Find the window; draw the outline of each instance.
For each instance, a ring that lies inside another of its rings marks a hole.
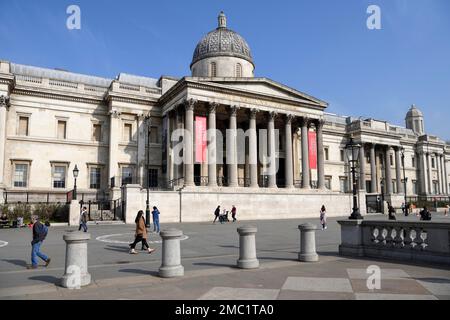
[[[242,77],[242,67],[240,63],[237,63],[236,66],[236,77]]]
[[[133,182],[133,168],[131,167],[122,167],[122,185],[128,184],[132,184]]]
[[[158,187],[158,169],[150,169],[148,170],[149,178],[148,183],[150,188],[154,188]]]
[[[29,134],[29,117],[21,116],[19,117],[19,121],[18,134],[21,136],[28,136]]]
[[[217,75],[217,67],[216,62],[212,62],[210,65],[210,76],[212,77],[216,77]]]
[[[62,189],[64,189],[66,186],[66,166],[55,165],[53,168],[53,188]]]
[[[58,120],[57,127],[57,138],[60,139],[66,139],[66,124],[67,122],[62,120]]]
[[[325,179],[325,187],[329,190],[331,190],[331,185],[332,177],[330,176],[326,176]]]
[[[412,182],[412,193],[414,194],[418,194],[417,186],[417,182],[418,181],[414,180]]]
[[[101,187],[101,168],[95,167],[91,167],[89,171],[90,180],[89,185],[90,185],[90,189],[100,189]]]
[[[380,165],[383,166],[384,165],[384,161],[383,156],[381,153],[379,157],[380,163]]]
[[[341,149],[340,152],[340,161],[343,162],[345,161],[345,154],[344,150]]]
[[[329,148],[327,147],[324,148],[325,160],[328,161],[329,159]]]
[[[93,127],[93,137],[92,135],[93,141],[100,142],[101,140],[101,124],[94,124]]]
[[[28,175],[28,164],[15,164],[14,175],[14,182],[13,180],[14,187],[19,188],[25,188],[27,187]]]
[[[158,127],[153,127],[152,125],[150,133],[150,143],[159,143],[159,134]]]
[[[340,177],[340,192],[343,193],[347,192],[347,178],[345,177]]]
[[[393,156],[394,155],[390,154],[390,159],[389,157],[390,161],[390,165],[393,166],[394,162],[393,160]]]
[[[393,193],[397,193],[397,185],[396,180],[392,180],[392,191]]]
[[[432,168],[435,169],[435,158],[431,158]]]
[[[366,159],[366,163],[370,164],[370,154],[368,153],[365,154]]]
[[[416,166],[416,159],[413,155],[412,157],[412,167],[415,168]]]
[[[132,141],[132,124],[128,123],[127,123],[125,124],[124,125],[123,140],[126,141]]]
[[[438,181],[433,181],[433,194],[438,194],[439,192],[439,186]]]

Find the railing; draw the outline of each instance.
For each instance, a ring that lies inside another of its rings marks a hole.
[[[108,200],[96,200],[80,201],[80,208],[85,207],[87,208],[89,221],[106,221],[113,220],[115,221],[124,218],[125,203],[122,199],[112,200]]]
[[[370,257],[429,262],[450,264],[450,223],[431,222],[391,221],[346,220],[337,222],[341,225],[341,236],[342,242],[339,248],[340,254],[345,255]]]
[[[35,204],[41,204],[66,203],[70,203],[73,199],[73,190],[67,192],[52,192],[30,191],[5,191],[4,196],[5,204],[14,204],[18,203]],[[77,200],[81,200],[86,201],[90,199],[92,200],[107,199],[109,194],[105,192],[77,192]]]
[[[426,206],[428,208],[441,208],[450,205],[450,197],[446,196],[417,196],[415,197],[408,197],[406,198],[407,202],[414,205],[418,208],[422,208]]]
[[[209,181],[209,180],[208,176],[194,176],[194,184],[197,186],[207,186]]]

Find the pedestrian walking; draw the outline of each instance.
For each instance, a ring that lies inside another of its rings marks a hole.
[[[231,213],[232,213],[233,222],[237,221],[236,217],[237,211],[237,210],[234,204],[232,207]]]
[[[322,226],[322,230],[326,230],[327,229],[326,214],[326,209],[324,205],[321,207],[320,214],[320,222]]]
[[[80,231],[82,228],[84,232],[87,232],[88,228],[87,225],[88,217],[87,208],[85,207],[83,207],[81,212],[80,215],[79,227],[78,231]]]
[[[159,233],[160,233],[159,217],[160,213],[156,206],[154,206],[153,209],[152,214],[154,225],[154,232]]]
[[[446,205],[445,208],[444,216],[448,216],[448,214],[450,210],[450,205]]]
[[[48,233],[48,225],[43,225],[39,220],[38,216],[33,215],[31,219],[33,224],[32,231],[33,239],[31,243],[32,247],[31,256],[31,266],[26,267],[29,269],[38,269],[38,261],[37,256],[45,262],[45,267],[47,267],[52,260],[40,251],[41,246],[46,237]]]
[[[401,206],[402,212],[406,217],[406,206],[404,202],[403,202]]]
[[[219,205],[214,212],[215,218],[213,222],[214,224],[218,218],[220,222],[219,215],[220,217],[220,205]]]
[[[426,206],[425,206],[421,212],[420,213],[420,220],[425,221],[431,221],[431,214],[429,210],[428,210]]]
[[[407,203],[405,207],[405,216],[408,217],[410,213],[411,207],[410,203]]]
[[[145,213],[141,210],[140,210],[137,215],[135,221],[136,224],[135,239],[133,243],[129,245],[130,247],[130,254],[137,254],[135,248],[138,243],[141,242],[143,247],[141,248],[147,248],[149,255],[157,249],[151,249],[148,244],[147,241],[147,233],[145,219],[143,215]]]
[[[395,209],[389,202],[388,205],[388,210],[389,220],[396,220],[395,213]]]

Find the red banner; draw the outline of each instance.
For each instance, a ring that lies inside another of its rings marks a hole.
[[[195,161],[198,163],[205,163],[207,158],[207,121],[206,117],[195,116]]]
[[[308,134],[309,155],[310,170],[311,169],[317,169],[317,147],[316,132],[312,131],[309,131]]]

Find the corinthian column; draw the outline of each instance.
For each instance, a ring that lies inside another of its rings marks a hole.
[[[307,117],[303,117],[301,127],[301,134],[302,156],[302,188],[305,189],[310,189],[310,175],[309,166],[308,133],[308,123],[309,119]]]
[[[229,178],[229,187],[238,187],[238,174],[237,153],[236,149],[237,145],[236,139],[237,133],[237,110],[238,110],[237,106],[231,106],[230,109],[229,128],[227,138],[227,158]]]
[[[249,114],[250,118],[249,131],[250,129],[249,136],[249,151],[250,173],[250,187],[254,188],[258,188],[258,169],[257,142],[256,121],[256,117],[257,109],[251,109]]]
[[[365,144],[363,143],[361,143],[361,147],[359,155],[360,170],[359,185],[359,189],[365,191],[366,191],[366,187],[365,170]]]
[[[194,165],[193,146],[194,124],[194,110],[196,102],[194,99],[190,99],[184,102],[185,110],[185,121],[184,144],[184,155],[185,175],[184,186],[194,186]]]
[[[324,120],[321,120],[317,121],[317,130],[316,134],[317,144],[317,155],[318,167],[317,171],[318,177],[318,189],[325,189],[324,163],[324,157],[323,136],[323,130]]]
[[[403,188],[404,190],[403,186],[401,172],[401,163],[400,150],[397,146],[395,149],[395,153],[396,171],[396,178],[397,192],[398,194],[403,193],[404,193]]]
[[[109,146],[109,167],[108,165],[110,182],[111,184],[111,178],[115,178],[114,187],[120,187],[122,181],[117,181],[118,177],[117,178],[118,172],[118,155],[119,133],[121,131],[119,127],[120,125],[120,119],[121,113],[116,110],[110,110]]]
[[[392,180],[391,169],[390,152],[391,148],[388,146],[387,148],[386,146],[385,157],[385,178],[386,176],[385,186],[386,194],[388,195],[392,194]]]
[[[213,103],[209,104],[208,123],[208,143],[209,141],[208,148],[208,187],[217,187],[217,170],[216,166],[217,158],[216,127],[216,110],[219,104]]]
[[[294,187],[293,180],[294,180],[293,175],[293,157],[292,134],[292,121],[294,117],[293,115],[287,115],[286,117],[285,128],[285,143],[286,147],[285,158],[285,184],[286,188],[290,188],[289,189]]]
[[[276,149],[275,126],[275,119],[277,115],[275,112],[270,112],[268,118],[268,132],[269,138],[268,136],[269,166],[268,165],[269,173],[269,183],[268,188],[277,188],[276,179]]]
[[[373,193],[377,192],[377,183],[376,164],[376,159],[375,148],[375,144],[372,144],[370,149],[370,153],[371,171],[371,193]]]
[[[5,97],[7,96],[2,96],[4,95],[0,96],[0,188],[5,185],[4,184],[4,175],[5,153],[6,133],[6,127],[7,113],[9,106],[9,98]],[[4,199],[0,199],[1,202]]]

